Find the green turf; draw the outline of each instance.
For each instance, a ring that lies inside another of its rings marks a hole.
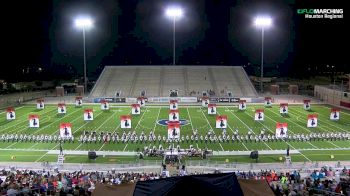
[[[101,111],[99,105],[91,105],[80,108],[76,108],[70,105],[67,108],[68,113],[65,115],[57,115],[57,106],[48,104],[44,110],[37,110],[34,105],[25,105],[16,109],[16,120],[12,121],[7,120],[4,112],[0,114],[0,135],[5,133],[48,134],[58,134],[58,127],[61,122],[69,122],[73,124],[72,130],[77,140],[83,131],[112,132],[122,132],[119,121],[120,115],[130,114],[131,107],[113,106],[110,111]],[[279,106],[274,106],[268,109],[261,105],[248,105],[247,111],[239,111],[237,107],[229,105],[217,108],[218,115],[228,115],[228,127],[227,131],[231,135],[234,129],[238,128],[240,133],[244,135],[248,132],[248,127],[252,128],[255,134],[259,134],[261,129],[265,128],[269,133],[274,134],[275,128],[277,122],[287,122],[289,134],[314,132],[318,133],[337,132],[350,132],[350,113],[346,111],[341,111],[341,118],[338,122],[329,120],[330,106],[324,105],[312,105],[312,111],[305,111],[301,105],[297,105],[289,106],[289,115],[283,118],[279,113]],[[300,142],[262,142],[258,143],[252,142],[236,143],[212,143],[205,144],[204,142],[180,144],[181,148],[188,148],[191,144],[195,147],[203,148],[206,147],[215,151],[227,151],[238,150],[242,151],[263,150],[285,150],[288,144],[293,149],[301,150],[301,154],[297,155],[293,155],[293,161],[297,161],[344,160],[350,160],[350,150],[340,150],[340,148],[350,148],[350,141],[346,140],[340,141],[322,141]],[[35,151],[38,150],[48,150],[59,149],[58,143],[0,142],[0,161],[56,161],[57,157],[53,155],[46,154],[47,151]],[[141,115],[133,116],[132,121],[133,130],[140,134],[143,130],[146,134],[154,130],[156,135],[167,135],[167,127],[157,124],[157,120],[164,119],[168,119],[168,107],[153,106],[151,107],[142,108]],[[191,134],[192,129],[198,129],[200,134],[206,134],[207,130],[212,128],[219,135],[221,130],[215,128],[215,116],[207,115],[207,110],[200,107],[188,107],[180,105],[180,118],[188,120],[190,123],[181,127],[181,134]],[[131,143],[125,144],[121,143],[111,144],[83,144],[77,142],[63,144],[64,149],[77,150],[134,151],[142,148],[146,145],[150,147],[154,145],[158,146],[159,142],[143,144],[139,143],[135,144]],[[306,128],[307,113],[318,113],[319,126],[316,128]],[[213,160],[224,161],[228,158],[231,162],[235,161],[240,162],[251,162],[248,156],[230,156],[228,157],[213,157],[209,159]],[[28,114],[40,114],[40,128],[28,128]],[[134,160],[134,157],[117,157],[99,157],[97,161],[107,163],[120,160]],[[254,111],[259,108],[265,108],[265,119],[263,122],[257,122],[253,120]],[[83,110],[86,108],[94,108],[94,120],[90,122],[83,121]],[[260,162],[278,162],[281,155],[260,155]],[[86,156],[67,156],[66,162],[87,162]],[[16,149],[25,149],[30,150],[25,152]],[[329,158],[331,154],[335,155],[334,159]],[[16,155],[16,159],[11,159],[12,155]],[[167,143],[162,145],[167,148]]]

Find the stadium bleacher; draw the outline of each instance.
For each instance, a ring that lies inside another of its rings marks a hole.
[[[244,97],[257,97],[257,93],[242,66],[146,66],[106,66],[96,83],[90,94],[90,97],[112,97],[116,91],[116,90],[121,91],[124,97],[135,97],[140,96],[140,91],[145,90],[147,96],[158,96],[169,97],[169,90],[178,90],[178,96],[200,96],[202,91],[211,91],[213,95],[222,96],[226,96],[228,91],[232,92],[233,96]]]

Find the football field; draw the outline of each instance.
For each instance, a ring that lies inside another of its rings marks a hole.
[[[57,105],[46,105],[44,110],[37,110],[35,105],[26,105],[16,108],[16,119],[11,121],[6,120],[6,112],[0,113],[0,137],[4,134],[34,134],[59,135],[59,124],[63,122],[72,123],[72,132],[75,137],[75,143],[63,142],[63,149],[85,151],[89,150],[102,151],[137,151],[145,146],[152,147],[161,144],[165,147],[170,145],[162,142],[112,143],[96,143],[83,144],[77,140],[84,131],[109,132],[122,134],[119,117],[123,115],[131,115],[131,107],[112,105],[109,111],[102,111],[99,104],[95,105],[85,105],[81,108],[77,108],[73,105],[67,105],[67,115],[57,115]],[[239,111],[237,106],[230,105],[224,106],[218,106],[217,111],[218,115],[227,115],[228,119],[227,133],[231,135],[237,128],[240,135],[246,135],[250,127],[256,135],[260,134],[261,129],[265,129],[267,134],[275,134],[276,122],[288,122],[288,134],[329,133],[333,132],[350,133],[350,113],[344,110],[340,111],[340,120],[334,121],[329,119],[331,107],[327,105],[318,105],[314,104],[310,111],[305,111],[302,105],[290,105],[288,110],[289,116],[281,116],[279,112],[279,106],[275,105],[270,108],[266,108],[262,105],[247,105],[246,111]],[[350,140],[321,140],[319,141],[302,141],[246,142],[225,142],[207,143],[199,141],[180,143],[181,148],[186,149],[191,145],[196,148],[206,148],[217,151],[285,150],[289,144],[291,150],[299,150],[299,154],[292,155],[293,161],[305,161],[350,160]],[[59,150],[59,143],[43,142],[4,141],[0,140],[0,161],[18,161],[35,162],[50,161],[54,163],[57,159],[57,155],[48,154],[48,150]],[[216,135],[221,135],[221,129],[215,129],[215,115],[207,115],[207,109],[199,106],[184,106],[180,104],[179,109],[180,119],[186,122],[181,127],[181,135],[191,135],[192,131],[197,128],[199,135],[205,135],[210,128],[215,131]],[[142,131],[147,135],[151,130],[157,135],[167,135],[167,126],[159,123],[169,119],[169,106],[151,106],[143,107],[140,115],[132,116],[132,129],[139,135]],[[136,157],[118,156],[97,157],[97,162],[112,163],[134,160]],[[213,160],[223,161],[228,158],[239,162],[251,162],[248,156],[220,156],[212,157]],[[28,128],[28,114],[38,114],[40,118],[40,128]],[[312,128],[306,128],[307,115],[318,113],[318,127]],[[66,162],[88,162],[87,155],[66,155]],[[284,155],[259,155],[260,162],[272,162],[279,161],[279,157]],[[85,108],[92,108],[94,112],[94,121],[84,121],[83,114]],[[255,109],[265,109],[265,121],[254,121]]]

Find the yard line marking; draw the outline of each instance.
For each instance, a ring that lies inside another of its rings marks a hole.
[[[15,106],[15,109],[16,111],[24,107],[25,106],[20,106],[22,107],[18,107],[16,108]],[[0,112],[0,115],[4,113],[6,112]],[[0,127],[4,126],[5,125],[1,125]]]
[[[77,150],[83,143],[82,142],[73,150]]]
[[[204,113],[202,109],[201,111],[207,122],[211,129],[214,131],[211,125]],[[216,132],[214,132],[214,133],[215,133]]]
[[[47,153],[44,153],[44,154],[34,161],[35,162],[37,162],[45,156],[46,156]]]
[[[249,150],[244,143],[245,142],[243,142],[238,143],[237,141],[237,144],[242,144],[245,149],[248,150]],[[232,131],[233,134],[234,132],[230,125],[229,124],[228,122],[227,124],[228,128]],[[220,114],[218,111],[217,113],[220,115]],[[272,150],[271,147],[270,149]],[[225,111],[226,111],[226,110],[225,109]]]
[[[299,153],[305,158],[309,161],[312,161],[302,153],[301,152],[299,149]],[[296,148],[292,145],[290,143],[286,142],[286,144],[287,144],[292,147],[292,148],[296,150]]]
[[[48,154],[48,151],[45,153],[40,157],[36,160],[34,161],[37,162]],[[59,144],[57,144],[57,145],[50,149],[51,150],[55,149]]]
[[[142,120],[144,116],[145,113],[146,115],[146,110],[148,109],[145,109],[145,110],[141,116],[135,128],[134,127],[135,132],[137,128],[140,124],[140,123]],[[131,113],[130,111],[129,114]]]
[[[113,112],[113,115],[112,115],[106,120],[98,127],[97,128],[96,130],[100,129],[111,117],[114,117],[115,112]],[[74,133],[76,132],[86,125],[87,124],[84,124],[78,128]],[[81,144],[77,146],[74,150],[77,150],[83,143],[82,141]],[[97,116],[96,114],[96,117],[103,113],[104,112],[100,112]]]
[[[115,113],[115,112],[113,112],[114,114],[112,115],[103,122],[97,129],[98,130],[99,129],[107,122],[112,118],[113,118]],[[105,141],[101,146],[98,151],[99,151],[104,147],[105,143]],[[119,124],[116,129],[118,129],[119,126],[120,128],[120,122]]]
[[[29,147],[30,150],[32,148],[39,144],[39,142],[36,143],[30,147]],[[41,142],[40,143],[41,143]]]
[[[349,131],[337,126],[330,123],[326,121],[322,121],[322,123],[324,123],[328,125],[327,127],[331,128],[329,127],[332,126],[347,132],[349,132]],[[326,116],[326,120],[328,118],[329,120],[329,116],[323,114],[324,113],[317,112],[317,114],[321,116],[322,115],[322,116]],[[305,112],[301,112],[295,109],[293,109],[294,111],[299,113],[307,115],[309,113]]]
[[[18,107],[16,108],[15,106],[15,109],[16,111],[22,108],[24,108],[24,106],[20,106],[22,107]],[[0,112],[0,114],[6,113],[4,112]]]
[[[284,118],[286,122],[287,121],[288,121],[300,127],[310,133],[311,133],[311,131],[304,127],[298,124],[297,123],[286,118]],[[271,112],[276,114],[277,115],[279,114],[275,112],[271,110],[270,109]],[[298,118],[297,120],[299,121]]]
[[[3,131],[16,126],[18,127],[18,125],[24,123],[28,120],[27,117],[29,117],[24,115],[18,118],[23,118],[22,117],[25,119],[24,120],[20,120],[18,119],[19,121],[19,122],[11,126],[7,126],[7,127],[1,130],[1,132],[5,132]],[[47,111],[46,112],[41,114],[42,113],[38,114],[41,115],[41,116],[48,113],[55,111],[55,109]],[[5,133],[11,133],[16,131],[17,129],[16,128],[13,130]]]
[[[276,124],[277,122],[277,121],[273,119],[266,115],[265,115],[267,118],[275,122]],[[319,149],[318,147],[314,145],[309,141],[307,143],[316,148]],[[291,130],[289,128],[289,131],[294,134],[296,134]],[[273,113],[275,113],[274,111]],[[299,126],[300,126],[300,125],[299,124]]]
[[[188,107],[187,106],[187,111],[190,121],[191,126],[192,128],[192,132],[194,129],[192,122],[191,117],[192,116],[190,116]]]
[[[86,124],[84,124],[81,126],[72,133],[72,135],[77,132],[80,128],[84,126]],[[71,120],[71,123],[81,118],[79,117],[81,116],[77,116],[72,122]],[[48,152],[46,153],[36,161],[34,162],[37,162],[38,161],[46,155],[47,155]],[[56,148],[59,144],[60,143],[56,144],[53,148],[49,149],[52,150]],[[103,113],[101,111],[100,113],[96,115],[96,117],[100,115],[101,114]],[[30,149],[37,145],[38,143],[34,145],[29,148]],[[49,135],[51,136],[55,134],[55,132],[51,134]]]
[[[54,124],[55,123],[59,121],[62,121],[62,119],[72,115],[80,111],[81,110],[78,110],[76,111],[64,116],[61,120],[61,118],[54,121],[47,125],[43,127],[41,127],[36,131],[32,134],[35,134],[39,132],[42,131],[47,127],[49,127],[49,126]]]
[[[71,123],[72,123],[81,118],[79,117],[81,116],[76,116],[78,117],[74,118],[73,122],[72,120]],[[83,125],[78,128],[78,129],[73,132],[72,131],[72,135],[80,129],[80,127],[84,126],[86,124],[83,124]],[[28,148],[30,149],[38,144],[39,143],[35,144],[32,146]],[[49,135],[51,136],[55,134],[56,132],[56,131],[51,134]],[[53,148],[55,148],[60,144],[58,144]],[[96,118],[98,115],[100,114],[96,115]]]
[[[251,128],[245,123],[236,115],[231,111],[229,112],[236,117],[236,119],[237,117],[239,121],[243,123],[241,124],[243,124],[249,129]],[[264,140],[263,143],[271,150],[273,149],[267,144],[266,143]],[[252,128],[252,130],[254,135],[256,135],[256,134]],[[228,109],[227,106],[226,109]],[[248,113],[247,115],[249,116]]]
[[[36,133],[41,131],[45,128],[51,126],[52,126],[52,124],[57,122],[63,119],[58,119],[54,121],[43,127],[37,128],[39,129],[35,131],[31,134],[36,134]],[[17,133],[21,133],[25,130],[29,128],[27,127],[25,127],[17,131],[15,132]],[[65,118],[72,115],[73,114],[79,111],[78,109],[77,111],[76,111],[64,116],[63,118]],[[42,119],[41,123],[43,121]]]
[[[128,144],[129,143],[127,143],[123,150],[124,152],[126,148],[127,148]]]
[[[244,147],[248,152],[249,150],[244,143],[245,142],[241,142]]]
[[[115,128],[117,129],[113,129],[115,130],[111,133],[113,134],[118,130],[121,125],[121,123],[119,123],[119,125]],[[138,123],[134,130],[136,130],[136,129],[142,118],[145,113],[146,112],[144,112],[139,121],[138,122]],[[101,147],[100,147],[98,151],[100,151],[105,145],[105,143],[103,143]],[[130,115],[131,111],[127,114]],[[106,122],[105,120],[104,124]]]
[[[79,130],[86,125],[88,124],[84,123],[82,124],[84,125],[82,125],[71,134],[73,134],[77,132]],[[97,115],[98,116],[103,113],[102,111],[95,116],[97,119]],[[79,116],[77,119],[80,118]],[[85,122],[85,121],[84,120],[84,122]]]
[[[13,143],[10,145],[6,147],[6,149],[16,144],[16,143],[17,142]]]
[[[270,150],[274,150],[264,141],[263,142]]]
[[[155,131],[159,117],[161,109],[161,107],[159,107],[159,112],[158,110],[157,118],[154,125],[153,130],[154,133]]]
[[[334,142],[326,141],[329,143],[333,145],[338,148],[343,148],[339,146],[333,143]]]
[[[340,110],[340,113],[342,113],[346,115],[350,116],[350,114],[349,114],[346,112],[344,112]],[[323,105],[323,107],[328,107],[326,108],[332,109],[332,108],[326,105]],[[335,105],[335,107],[336,107],[336,106]]]
[[[309,144],[315,148],[319,148],[318,147],[314,145],[309,141],[308,142]]]
[[[207,122],[211,129],[212,131],[213,129],[215,136],[216,134],[211,125],[210,124],[210,123],[203,111],[202,109],[201,111]],[[219,143],[220,146],[222,150],[223,152],[224,150],[220,142]]]
[[[221,148],[223,152],[224,150],[222,146],[220,142],[219,144]]]
[[[234,132],[230,125],[229,124],[228,122],[227,124],[228,128],[232,131],[233,134]],[[220,115],[220,114],[217,110],[217,114]],[[225,109],[225,111],[226,111],[226,110]]]
[[[324,128],[319,126],[320,129],[322,129],[327,132],[332,133],[332,132],[327,130],[327,129]],[[335,147],[336,145],[332,142],[327,141],[330,143],[334,145]],[[303,122],[301,120],[297,119],[298,121]],[[303,126],[298,125],[301,127]],[[309,131],[310,133],[312,132],[310,131]],[[307,128],[306,130],[308,130]],[[305,128],[304,127],[304,129],[305,129]]]

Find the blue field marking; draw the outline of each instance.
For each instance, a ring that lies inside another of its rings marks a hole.
[[[166,119],[161,119],[157,121],[158,124],[163,126],[167,126],[169,122],[172,122]],[[181,126],[184,126],[188,124],[190,122],[188,120],[184,119],[180,119],[179,123],[180,123]]]

